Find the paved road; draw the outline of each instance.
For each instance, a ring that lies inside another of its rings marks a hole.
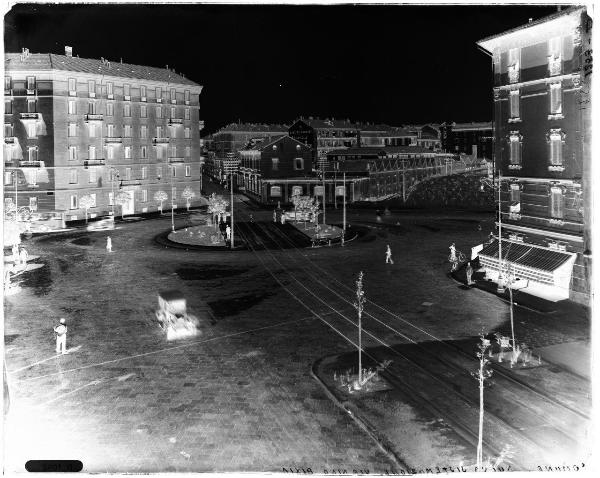
[[[383,229],[374,223],[372,233],[344,247],[208,253],[159,247],[151,237],[170,226],[170,218],[141,221],[111,232],[114,253],[108,255],[104,249],[106,232],[75,232],[37,238],[30,243],[29,252],[40,256],[47,266],[21,281],[22,292],[6,299],[5,319],[6,355],[12,406],[7,420],[6,443],[7,470],[20,470],[27,459],[66,457],[81,459],[89,472],[224,471],[281,471],[282,467],[310,467],[314,470],[366,467],[373,473],[391,469],[392,463],[362,432],[351,419],[336,408],[310,376],[310,365],[321,356],[348,350],[357,333],[352,321],[353,282],[359,269],[364,271],[367,298],[391,312],[392,316],[368,304],[368,310],[387,324],[368,323],[377,339],[367,339],[366,346],[423,339],[432,334],[439,338],[461,338],[500,327],[507,319],[507,305],[482,291],[461,289],[446,276],[448,243],[454,240],[463,251],[476,240],[478,222],[489,219],[480,214],[400,215],[400,225]],[[190,310],[200,316],[214,314],[218,323],[206,326],[200,338],[169,343],[152,321],[157,290],[177,288],[186,294]],[[77,349],[67,356],[53,357],[52,325],[60,317],[66,317],[70,328],[67,346]],[[349,221],[363,222],[374,218],[374,213],[350,211]],[[271,211],[252,211],[256,222],[269,222]],[[391,244],[395,265],[384,265],[385,245]],[[329,219],[341,218],[340,211],[328,211]],[[266,230],[274,243],[286,240]],[[249,212],[239,204],[240,220]]]

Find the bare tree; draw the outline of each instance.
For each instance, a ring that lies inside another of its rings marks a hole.
[[[186,201],[187,210],[189,211],[191,201],[196,195],[189,186],[183,190],[182,195],[182,196]]]
[[[163,209],[163,202],[168,199],[168,195],[165,191],[159,190],[154,195],[154,200],[155,200],[160,202],[159,209],[162,215]]]
[[[129,202],[131,198],[129,194],[125,191],[121,191],[116,194],[115,198],[115,202],[116,204],[121,206],[122,219],[123,219],[124,213],[123,209],[125,204]]]
[[[478,381],[479,387],[479,395],[480,401],[478,438],[477,453],[477,469],[480,471],[483,463],[483,452],[482,448],[483,436],[484,400],[484,393],[485,381],[491,376],[492,371],[487,368],[489,360],[486,357],[486,353],[490,346],[490,341],[484,337],[483,332],[480,336],[481,341],[478,345],[478,351],[476,354],[479,360],[479,369],[471,375]]]
[[[366,301],[363,288],[363,273],[362,270],[359,274],[358,280],[356,282],[356,302],[353,304],[357,311],[358,317],[358,339],[359,337],[358,346],[358,387],[362,386],[362,314],[364,309],[364,305]]]
[[[90,194],[86,194],[79,199],[79,205],[85,209],[85,221],[87,225],[88,219],[88,212],[89,208],[94,207],[96,202],[94,198]]]

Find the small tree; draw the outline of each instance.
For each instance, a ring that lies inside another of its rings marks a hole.
[[[364,305],[366,301],[363,288],[363,274],[362,270],[359,274],[358,280],[356,282],[356,302],[353,304],[357,311],[358,317],[358,388],[359,388],[363,385],[362,380],[362,314],[364,309]]]
[[[215,223],[215,227],[218,227],[219,220],[215,221],[215,215],[220,219],[220,217],[225,215],[226,209],[229,204],[229,202],[219,195],[212,193],[208,200],[208,212],[212,214],[213,218],[213,222]]]
[[[483,452],[482,447],[484,407],[484,393],[485,381],[491,376],[492,372],[487,367],[489,361],[486,357],[486,353],[490,345],[490,340],[485,339],[483,332],[480,336],[481,341],[478,345],[479,350],[476,354],[479,360],[479,369],[471,374],[479,383],[479,392],[480,402],[478,439],[477,452],[477,469],[480,471],[483,463]]]
[[[192,190],[190,187],[187,187],[183,190],[182,195],[182,199],[183,197],[186,201],[187,210],[189,211],[191,201],[196,195]]]
[[[159,202],[160,203],[159,208],[161,215],[163,211],[163,202],[168,199],[168,197],[167,193],[161,190],[158,190],[154,195],[154,200]]]
[[[87,194],[86,194],[79,199],[79,205],[85,209],[85,221],[87,225],[88,219],[88,209],[95,206],[95,200],[91,195]]]
[[[116,204],[121,206],[122,218],[123,220],[124,213],[123,209],[125,204],[127,204],[130,200],[130,196],[127,192],[123,191],[121,191],[116,194],[115,198],[115,202]]]

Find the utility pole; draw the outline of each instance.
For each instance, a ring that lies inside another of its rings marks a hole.
[[[360,388],[362,385],[362,314],[366,300],[364,296],[363,285],[363,273],[362,270],[359,274],[359,278],[356,282],[356,301],[353,306],[357,309],[358,317],[358,332],[359,336],[358,351],[358,387]]]
[[[231,249],[234,249],[234,217],[233,204],[234,200],[233,189],[233,171],[232,169],[230,173],[231,177],[231,200],[230,204],[231,204],[230,210],[231,214],[231,238],[230,242],[231,246]]]

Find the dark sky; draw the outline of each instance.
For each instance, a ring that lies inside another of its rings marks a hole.
[[[14,53],[26,46],[32,52],[64,53],[64,45],[70,45],[81,58],[99,58],[162,67],[166,64],[204,86],[201,98],[201,117],[206,123],[205,134],[233,121],[268,122],[289,122],[301,115],[340,118],[392,124],[455,121],[492,120],[491,59],[477,48],[475,41],[555,12],[557,7],[522,6],[366,6],[166,5],[42,5],[16,5],[5,17],[5,50]]]

